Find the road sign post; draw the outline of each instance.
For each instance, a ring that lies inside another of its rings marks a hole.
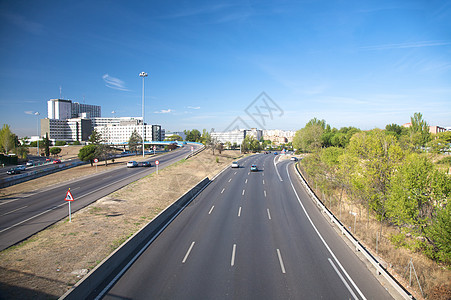
[[[99,160],[96,158],[95,157],[94,162],[96,165],[96,174],[97,172],[97,164]]]
[[[154,144],[153,148],[154,156],[155,154],[156,146]]]
[[[70,188],[69,188],[66,194],[66,196],[64,200],[68,202],[69,212],[69,222],[71,222],[71,202],[74,201],[74,198],[70,191]]]
[[[159,162],[157,159],[155,162],[157,175],[158,175],[158,170]]]

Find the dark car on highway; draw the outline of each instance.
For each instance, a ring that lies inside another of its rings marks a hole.
[[[141,164],[142,167],[151,167],[151,163],[147,161],[143,162]]]
[[[18,169],[16,168],[12,168],[8,170],[7,173],[8,175],[12,175],[19,174],[22,172]]]

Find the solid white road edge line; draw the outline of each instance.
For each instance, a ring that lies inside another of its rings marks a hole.
[[[275,249],[277,250],[277,253],[281,269],[282,273],[284,274],[286,273],[283,261],[281,255],[280,251],[279,249]]]
[[[276,166],[276,160],[277,156],[275,157],[273,163],[274,161],[274,166],[277,174],[281,182],[282,181],[283,181]]]
[[[195,243],[194,241],[193,241],[190,246],[182,261],[182,263],[185,263]]]
[[[68,204],[66,203],[61,203],[61,204],[55,207],[49,209],[45,211],[31,217],[27,219],[15,224],[0,231],[0,233],[1,233],[17,226],[26,222],[42,215],[48,212],[56,209],[62,206]]]
[[[25,208],[29,206],[22,206],[24,207],[18,208],[9,212],[5,213],[1,215],[0,216],[4,216],[12,213]]]
[[[357,297],[346,281],[343,277],[339,271],[336,267],[332,260],[329,257],[328,260],[344,284],[353,297],[354,299],[358,299]]]
[[[321,235],[311,219],[300,199],[296,191],[292,182],[291,177],[288,170],[288,165],[290,164],[287,164],[286,168],[288,176],[290,183],[299,203],[313,228],[335,261],[347,278],[351,283],[355,289],[363,299],[367,299],[366,298],[346,271],[337,258]]]

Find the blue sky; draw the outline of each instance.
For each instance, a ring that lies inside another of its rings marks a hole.
[[[60,97],[60,86],[63,98],[83,103],[101,105],[103,117],[118,116],[141,116],[142,79],[138,75],[142,70],[150,74],[145,80],[145,118],[148,123],[159,124],[167,130],[175,131],[195,128],[222,131],[235,122],[258,128],[297,130],[313,117],[324,119],[334,127],[355,126],[364,129],[381,128],[390,123],[405,124],[415,112],[421,112],[430,125],[451,126],[451,5],[449,1],[383,1],[376,1],[47,1],[0,1],[0,118],[2,124],[9,124],[18,136],[36,135],[36,117],[32,113],[39,110],[41,117],[47,117],[47,100]],[[254,107],[261,115],[255,119],[250,112]],[[266,99],[259,98],[263,91]]]

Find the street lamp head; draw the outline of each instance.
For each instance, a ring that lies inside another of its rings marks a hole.
[[[143,72],[142,72],[138,75],[141,77],[146,77],[149,75],[147,73]]]
[[[35,112],[34,115],[40,115],[40,113],[39,112]]]

